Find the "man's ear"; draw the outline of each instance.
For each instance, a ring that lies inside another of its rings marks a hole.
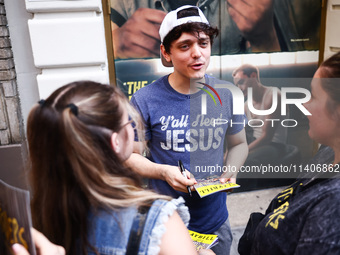
[[[167,62],[171,62],[171,59],[170,54],[167,53],[163,44],[161,44],[160,47],[161,52],[163,56]]]
[[[121,145],[118,137],[118,133],[116,132],[114,132],[111,136],[111,145],[113,150],[118,154],[120,153],[121,149]]]

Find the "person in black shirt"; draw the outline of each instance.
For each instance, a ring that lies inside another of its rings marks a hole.
[[[323,145],[313,159],[303,169],[306,174],[276,196],[269,205],[265,215],[258,213],[252,214],[245,231],[239,242],[238,250],[241,255],[250,254],[340,254],[340,178],[340,170],[339,166],[340,160],[340,134],[339,130],[340,120],[340,53],[337,53],[322,63],[313,78],[311,85],[311,100],[303,106],[312,114],[308,116],[309,122],[309,136],[317,142]]]

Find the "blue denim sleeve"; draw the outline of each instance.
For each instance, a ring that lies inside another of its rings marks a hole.
[[[148,254],[158,254],[160,250],[161,239],[166,230],[165,225],[171,215],[173,215],[175,209],[187,227],[190,217],[188,209],[184,204],[184,199],[181,197],[178,198],[170,201],[165,203],[165,204],[161,209],[157,218],[155,222],[155,224],[151,232],[150,243],[148,247],[147,255]],[[155,205],[155,202],[153,206],[157,207],[157,203]],[[159,202],[159,200],[155,201]]]

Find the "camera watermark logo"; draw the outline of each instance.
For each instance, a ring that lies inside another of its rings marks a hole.
[[[202,107],[201,109],[202,115],[205,115],[207,111],[207,105],[206,96],[207,95],[203,94],[201,104],[202,102]],[[215,89],[211,86],[207,84],[202,82],[197,82],[205,86],[211,90],[217,97],[222,107],[222,101],[219,95]],[[198,87],[197,88],[205,92],[211,97],[214,102],[214,103],[216,107],[217,103],[214,96],[213,96],[211,92],[206,89]],[[203,112],[204,109],[204,114]]]
[[[310,93],[307,89],[303,88],[291,87],[281,87],[281,116],[287,116],[287,105],[294,105],[305,115],[311,115],[309,111],[302,105],[309,101],[311,97]],[[233,99],[233,114],[240,115],[245,115],[244,107],[244,103],[245,99],[242,90],[236,86],[232,84],[218,84],[214,86],[217,89],[227,89],[231,92]],[[263,110],[259,110],[254,107],[252,97],[252,88],[248,88],[248,98],[247,102],[249,111],[255,115],[261,116],[268,115],[277,110],[278,104],[278,89],[273,87],[273,97],[272,104],[270,109]],[[269,119],[265,121],[271,121],[272,127],[276,121],[280,121],[284,127],[293,127],[297,125],[297,121],[293,119]],[[205,94],[203,94],[201,100],[201,115],[207,115],[207,99]],[[214,119],[214,126],[228,123],[230,120],[218,119]],[[292,99],[287,97],[291,93],[303,95],[304,97],[300,98],[296,98]],[[204,83],[200,83],[206,86],[214,92],[217,96],[219,100],[221,100],[219,95],[215,89]],[[209,94],[213,99],[216,106],[216,101],[211,92],[207,91],[206,89],[200,88]],[[263,125],[264,121],[260,119],[258,119],[261,123],[259,127]],[[249,126],[254,127],[253,123],[248,123]],[[289,125],[289,123],[294,123],[293,125]],[[253,119],[248,122],[254,121]],[[239,122],[234,124],[240,124]],[[220,101],[220,102],[222,106],[222,102]]]

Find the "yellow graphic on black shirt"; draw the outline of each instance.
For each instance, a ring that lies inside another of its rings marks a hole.
[[[269,225],[275,229],[278,229],[279,224],[279,220],[282,220],[286,217],[283,215],[288,209],[289,205],[288,201],[286,202],[276,209],[275,209],[273,213],[269,218],[268,223],[267,221],[266,228]]]
[[[290,187],[286,189],[279,193],[282,194],[277,197],[277,198],[280,203],[288,199],[292,194],[294,189],[291,187]]]
[[[286,200],[287,200],[292,196],[294,189],[293,187],[288,187],[288,188],[282,191],[281,191],[277,197],[278,202],[281,203]],[[302,183],[298,184],[300,185],[300,186],[304,184]],[[295,188],[297,188],[296,186]]]
[[[280,203],[286,202],[274,210],[272,215],[270,216],[268,221],[266,225],[266,227],[269,225],[275,229],[278,229],[279,223],[279,221],[284,219],[285,217],[283,214],[287,211],[289,206],[288,199],[293,195],[294,189],[293,187],[288,187],[288,188],[279,193],[279,194],[277,197],[277,201]],[[303,183],[299,183],[300,186],[304,184]]]

